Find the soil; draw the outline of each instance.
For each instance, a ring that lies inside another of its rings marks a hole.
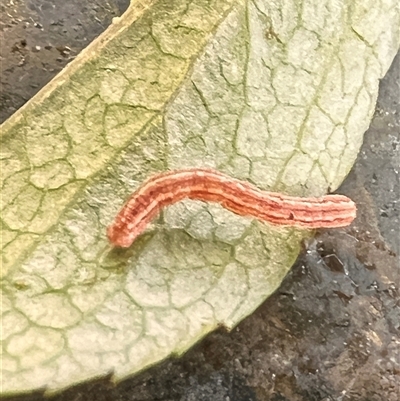
[[[176,401],[389,401],[400,400],[400,177],[400,52],[386,76],[381,82],[376,112],[355,165],[339,191],[356,201],[359,210],[356,222],[348,229],[319,231],[315,238],[307,243],[303,253],[277,292],[232,331],[228,333],[223,328],[213,333],[179,359],[172,359],[116,385],[107,378],[85,383],[56,395],[55,401],[148,401],[153,400]],[[107,27],[113,17],[123,13],[130,0],[70,0],[62,2],[37,0],[7,0],[1,7],[0,30],[1,39],[0,116],[2,122],[27,101],[91,41]],[[44,400],[41,392],[7,400]]]

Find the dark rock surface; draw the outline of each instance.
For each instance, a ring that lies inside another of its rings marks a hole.
[[[180,359],[168,361],[115,386],[106,378],[77,386],[55,396],[55,401],[149,401],[153,400],[176,401],[362,401],[400,400],[400,175],[400,52],[386,76],[382,81],[376,112],[355,166],[338,192],[348,195],[356,201],[359,211],[357,221],[347,230],[323,230],[305,246],[304,252],[278,291],[229,334],[222,329],[210,335]],[[7,0],[1,7],[1,33],[3,45],[1,51],[1,86],[0,111],[2,120],[9,116],[44,85],[110,23],[111,19],[127,7],[129,0],[70,0],[62,2],[38,0]],[[43,396],[38,393],[8,400],[42,400]]]

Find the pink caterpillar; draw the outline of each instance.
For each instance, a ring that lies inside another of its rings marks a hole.
[[[114,245],[120,247],[129,247],[159,212],[163,208],[185,199],[190,199],[214,202],[220,203],[225,208],[239,215],[253,217],[263,221],[278,225],[303,227],[304,228],[341,227],[349,225],[354,219],[356,215],[356,207],[353,201],[343,195],[328,195],[316,198],[306,198],[289,196],[272,192],[263,191],[248,183],[233,178],[214,170],[194,168],[167,172],[155,175],[146,181],[132,194],[107,230],[108,239]]]

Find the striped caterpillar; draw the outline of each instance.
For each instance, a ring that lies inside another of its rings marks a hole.
[[[354,219],[356,215],[356,207],[353,201],[342,195],[328,195],[321,197],[312,197],[308,198],[289,196],[272,192],[263,191],[248,183],[234,178],[214,170],[194,168],[166,172],[153,176],[146,181],[132,194],[107,230],[108,239],[114,246],[123,247],[129,247],[163,208],[185,199],[199,200],[219,203],[227,209],[239,215],[251,217],[277,225],[302,227],[309,229],[327,227],[341,227],[349,225]]]

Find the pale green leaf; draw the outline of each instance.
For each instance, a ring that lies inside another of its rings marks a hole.
[[[214,204],[186,201],[168,208],[128,250],[114,250],[108,245],[104,231],[128,195],[146,178],[156,172],[176,168],[199,166],[213,167],[264,188],[300,195],[320,195],[338,187],[352,166],[374,109],[379,79],[384,75],[399,46],[399,0],[278,0],[235,0],[155,1],[133,1],[130,9],[31,101],[2,126],[1,149],[2,331],[1,384],[4,394],[23,392],[47,386],[50,392],[113,371],[117,381],[169,356],[181,353],[220,324],[230,328],[250,313],[278,287],[299,252],[301,239],[311,233],[274,227],[235,215]]]

